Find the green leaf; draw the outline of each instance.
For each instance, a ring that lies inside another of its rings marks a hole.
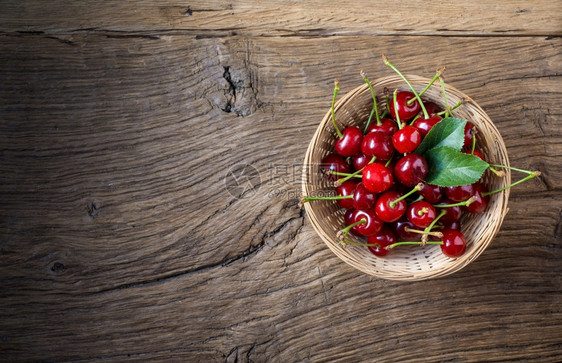
[[[460,151],[464,142],[464,130],[467,120],[449,117],[443,119],[432,127],[421,143],[418,147],[415,152],[421,155],[422,154],[431,149],[446,146],[451,147],[452,149]]]
[[[426,152],[425,157],[428,164],[428,173],[425,179],[426,183],[437,185],[443,187],[448,187],[472,184],[480,179],[484,171],[488,168],[489,164],[483,161],[476,156],[460,152],[447,146],[432,149]]]

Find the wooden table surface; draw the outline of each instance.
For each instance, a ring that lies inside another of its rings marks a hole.
[[[405,361],[562,360],[562,1],[397,2],[379,1],[147,1],[51,1],[1,1],[0,31],[0,361],[150,361],[168,360],[198,362]],[[392,74],[379,59],[382,51],[405,72],[432,77],[436,66],[447,65],[446,82],[464,91],[483,107],[502,133],[513,166],[542,171],[542,176],[512,189],[510,210],[496,239],[477,260],[458,273],[440,279],[411,283],[386,281],[365,275],[342,262],[324,245],[297,204],[299,176],[297,171],[314,131],[329,106],[334,78],[341,79],[342,94],[361,84],[360,69],[365,69],[372,79]],[[231,167],[249,163],[259,174],[242,198],[227,176]]]

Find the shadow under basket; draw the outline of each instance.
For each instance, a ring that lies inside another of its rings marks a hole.
[[[499,230],[506,213],[509,194],[509,189],[490,196],[489,205],[483,213],[476,214],[464,213],[461,222],[461,230],[465,237],[467,245],[466,252],[459,258],[449,258],[442,253],[439,245],[413,246],[398,246],[389,256],[381,257],[373,255],[367,247],[350,245],[343,247],[336,237],[337,232],[344,227],[344,210],[333,200],[313,201],[305,204],[305,209],[313,227],[324,242],[340,259],[352,266],[368,274],[381,278],[393,280],[423,280],[448,275],[461,269],[479,256],[491,242]],[[323,176],[320,169],[322,159],[329,154],[334,152],[334,131],[329,109],[316,131],[307,150],[304,162],[302,188],[304,195],[314,195],[333,190],[333,183]],[[476,149],[482,152],[485,160],[491,164],[510,165],[505,145],[497,129],[486,113],[475,102],[470,101],[453,111],[454,117],[467,119],[478,128]],[[348,93],[335,104],[336,119],[342,123],[363,128],[371,111],[373,103],[371,93],[366,83]],[[384,90],[410,90],[399,76],[390,76],[379,79],[372,83],[377,98],[379,111],[386,109]],[[511,184],[510,170],[505,170],[506,175],[501,178],[486,170],[482,179],[488,190],[494,190]],[[422,97],[424,101],[431,101],[445,109],[440,86],[434,85]],[[467,96],[459,90],[446,85],[447,100],[449,105],[454,105]],[[418,93],[431,81],[427,78],[410,75],[406,75]],[[365,242],[367,238],[353,237],[349,238],[359,242]]]

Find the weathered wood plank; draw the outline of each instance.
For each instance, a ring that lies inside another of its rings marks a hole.
[[[74,35],[61,42],[41,34],[0,36],[0,237],[0,351],[5,359],[165,359],[173,356],[191,360],[368,360],[375,356],[385,361],[462,359],[472,361],[529,359],[560,360],[561,309],[562,155],[560,72],[562,68],[561,39],[525,38],[366,37],[294,38],[262,38],[194,39],[189,36],[162,36],[158,38],[113,38],[102,35]],[[488,250],[464,271],[440,280],[406,284],[372,279],[343,264],[322,245],[291,194],[273,198],[268,192],[299,190],[290,166],[301,163],[307,143],[328,106],[333,79],[339,76],[344,92],[361,83],[357,72],[363,67],[372,76],[391,74],[378,59],[383,50],[406,72],[431,75],[436,65],[448,65],[447,81],[473,97],[491,115],[504,137],[514,165],[542,170],[542,179],[515,187],[503,229]],[[240,200],[233,198],[223,186],[227,169],[239,161],[253,165],[262,173],[259,194]]]
[[[494,36],[515,35],[562,35],[562,3],[555,1],[540,0],[531,2],[520,0],[502,1],[501,5],[494,1],[432,2],[418,0],[389,4],[383,1],[341,1],[336,4],[319,0],[302,2],[289,2],[250,0],[227,2],[219,0],[169,1],[162,2],[126,0],[112,3],[110,9],[106,3],[80,0],[70,3],[59,0],[50,2],[14,1],[4,4],[0,22],[0,32],[23,31],[57,33],[89,32],[93,31],[157,33],[174,32],[190,33],[201,37],[233,35],[325,36],[330,35],[401,35],[405,34],[422,35],[490,35]]]
[[[230,354],[238,355],[241,361],[288,360],[368,359],[374,355],[385,360],[404,360],[464,358],[471,361],[505,359],[560,357],[560,329],[562,325],[560,286],[560,241],[553,240],[551,229],[521,228],[521,218],[529,225],[552,226],[560,221],[554,209],[561,210],[562,202],[546,194],[543,198],[514,198],[510,214],[499,237],[484,254],[464,271],[439,280],[407,284],[373,279],[343,264],[318,241],[308,223],[301,229],[301,220],[294,220],[268,239],[262,249],[248,258],[148,284],[98,293],[80,293],[80,285],[42,292],[39,301],[20,304],[25,300],[38,297],[37,287],[48,282],[16,280],[2,287],[15,292],[2,300],[2,323],[11,329],[1,332],[10,339],[1,343],[6,354],[27,358],[67,359],[104,357],[123,358],[129,355],[147,357],[170,356],[219,360]],[[555,207],[541,213],[531,213],[533,203]]]

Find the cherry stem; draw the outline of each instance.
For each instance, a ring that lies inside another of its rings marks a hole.
[[[446,111],[445,116],[447,117],[452,116],[452,111],[448,104],[446,94],[444,82],[443,78],[441,76],[439,77],[440,81],[441,87],[445,105]]]
[[[460,101],[457,104],[450,108],[450,112],[451,111],[459,107],[464,103],[464,99]],[[447,112],[447,110],[439,112],[435,115],[441,116],[445,115]]]
[[[364,167],[347,176],[343,178],[338,179],[335,184],[339,183],[337,186],[353,177],[357,177],[364,169],[367,166],[364,166]],[[373,156],[371,160],[367,163],[369,164],[373,163],[376,159],[376,156]],[[361,175],[360,177],[362,177]]]
[[[421,230],[414,229],[407,227],[403,228],[406,232],[415,233],[421,234],[434,236],[440,238],[444,237],[443,236],[443,234],[441,232],[437,231],[434,232]]]
[[[472,136],[472,145],[471,154],[474,155],[475,148],[476,144],[476,136],[474,133]]]
[[[303,204],[311,201],[322,200],[335,200],[348,199],[352,199],[353,197],[353,195],[348,195],[346,196],[338,196],[324,197],[320,197],[308,196],[301,199],[300,203]]]
[[[390,159],[385,163],[385,167],[389,167],[388,166],[392,160],[392,158]]]
[[[419,93],[419,96],[422,96],[433,84],[443,73],[446,69],[446,67],[441,67],[443,68],[438,69],[435,75],[425,88]],[[411,99],[407,101],[407,105],[411,105],[414,101],[416,99]]]
[[[434,205],[434,207],[440,208],[444,208],[460,206],[467,206],[477,200],[477,196],[473,196],[471,197],[465,201],[452,204],[446,204]]]
[[[502,170],[503,171],[499,171],[490,166],[487,168],[497,176],[499,177],[503,177],[505,176],[505,172]]]
[[[340,242],[340,244],[347,244],[359,246],[372,246],[374,247],[379,246],[381,245],[377,243],[373,244],[356,242],[348,240],[344,238]]]
[[[403,242],[397,242],[386,247],[387,251],[401,245],[419,245],[423,246],[427,244],[442,245],[444,241],[415,241],[417,242],[411,241],[407,241]]]
[[[385,54],[382,54],[382,57],[385,64],[386,65],[395,71],[407,84],[418,101],[423,112],[425,118],[428,120],[429,116],[421,99],[419,95],[412,85],[402,73],[389,61]]]
[[[425,231],[429,232],[434,227],[438,220],[444,216],[447,212],[446,210],[442,210],[440,213],[432,222],[425,230]]]
[[[356,174],[355,173],[357,172],[351,173],[345,173],[333,171],[329,171],[330,174],[339,176],[354,177],[358,178],[362,178],[362,175]]]
[[[419,114],[415,116],[410,123],[410,125],[413,125],[415,121],[421,117],[421,115]]]
[[[430,232],[433,227],[434,227],[438,220],[444,216],[447,212],[446,210],[442,210],[440,213],[431,223],[424,231],[426,232]],[[422,237],[422,241],[423,243],[427,243],[427,236],[425,233]]]
[[[390,114],[388,110],[385,110],[381,115],[380,117],[383,118],[389,116]],[[388,103],[387,104],[388,106]]]
[[[524,178],[505,187],[501,188],[491,191],[483,193],[481,195],[486,196],[497,193],[510,188],[516,185],[538,176],[541,175],[541,171],[533,171],[525,170],[507,166],[490,164],[491,167],[497,167],[504,168],[517,171],[528,174],[527,177]]]
[[[361,75],[363,79],[367,84],[370,90],[372,96],[373,102],[373,107],[364,130],[364,133],[366,133],[369,126],[372,120],[372,117],[374,113],[377,121],[377,125],[381,126],[380,115],[379,117],[377,102],[375,93],[373,88],[370,82],[367,77],[365,72],[361,69]]]
[[[427,207],[424,207],[417,212],[418,216],[422,216],[428,212],[429,211]]]
[[[339,90],[340,88],[338,79],[336,79],[334,83],[334,90],[332,103],[331,108],[332,119],[334,127],[339,138],[339,139],[343,139],[343,135],[339,129],[336,122],[335,115],[334,107],[336,98]]]
[[[527,174],[534,174],[538,173],[539,174],[534,176],[536,176],[540,175],[540,172],[521,169],[509,166],[500,165],[492,164],[488,164],[491,166],[497,168],[502,168],[516,171],[521,172]]]
[[[399,116],[397,100],[397,94],[398,90],[396,88],[393,93],[393,102],[395,110],[395,116],[397,124],[399,129],[402,129],[402,124]]]
[[[410,195],[416,192],[421,190],[423,187],[423,183],[419,183],[410,191],[402,196],[393,201],[390,202],[389,205],[392,208],[400,201],[406,198]]]
[[[368,221],[364,218],[362,218],[359,221],[351,224],[342,229],[343,230],[338,231],[337,236],[340,240],[341,241],[346,240],[344,239],[348,236],[347,235],[352,228],[360,224],[366,224],[367,222]]]
[[[423,200],[425,198],[421,195],[419,195],[417,199],[412,201],[409,203],[407,204],[412,204],[419,201]]]

